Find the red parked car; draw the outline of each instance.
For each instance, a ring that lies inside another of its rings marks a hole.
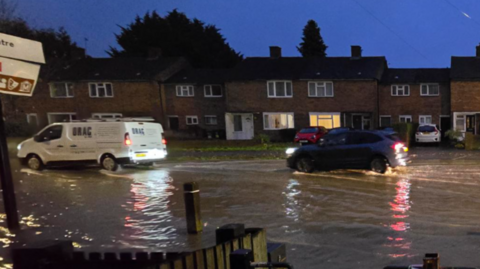
[[[309,128],[304,128],[299,131],[296,135],[294,139],[294,143],[306,144],[313,143],[311,144],[316,144],[319,140],[321,138],[328,132],[326,128],[324,127],[307,127]]]

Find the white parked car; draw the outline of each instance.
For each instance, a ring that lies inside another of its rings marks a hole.
[[[439,129],[436,125],[432,124],[421,124],[416,131],[415,140],[418,143],[440,143],[441,141],[441,133]]]
[[[160,123],[146,122],[142,119],[116,119],[114,120],[93,120],[59,123],[52,124],[46,127],[36,135],[18,145],[18,156],[30,169],[40,170],[46,165],[84,162],[95,162],[99,164],[105,169],[111,171],[117,170],[120,165],[129,164],[152,163],[166,158],[167,153],[166,146],[166,141],[163,137],[163,129]]]

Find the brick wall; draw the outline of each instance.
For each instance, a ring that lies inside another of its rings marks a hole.
[[[194,85],[194,97],[180,97],[176,95],[176,84],[164,84],[166,99],[166,112],[167,116],[178,116],[179,120],[179,130],[188,130],[195,127],[187,126],[186,121],[186,116],[197,116],[199,122],[198,127],[207,130],[214,130],[225,129],[225,88],[222,88],[223,93],[222,97],[205,97],[204,90],[204,85]],[[217,125],[206,125],[204,118],[205,115],[217,116]],[[186,83],[181,85],[187,85]]]
[[[136,82],[126,82],[104,81],[111,82],[113,86],[114,97],[110,98],[91,98],[89,95],[88,82],[78,82],[74,83],[74,98],[51,98],[48,84],[44,82],[38,84],[32,97],[16,97],[14,102],[6,105],[6,110],[9,110],[8,114],[24,117],[26,113],[37,113],[39,125],[43,126],[48,124],[48,120],[47,113],[73,112],[77,114],[78,119],[90,118],[93,113],[122,113],[124,117],[147,116],[153,117],[158,120],[162,120],[163,118],[161,106],[160,91],[158,83],[154,81]]]
[[[440,84],[440,96],[420,96],[420,84],[408,84],[410,87],[410,96],[391,96],[391,85],[379,85],[379,109],[380,115],[390,115],[392,124],[399,123],[399,115],[411,115],[413,122],[419,123],[419,115],[431,115],[433,124],[440,124],[440,115],[450,115],[450,104],[449,100],[450,96],[450,91],[449,84]],[[407,84],[398,84],[402,86]]]
[[[255,133],[265,133],[270,134],[277,131],[263,131],[263,125],[262,112],[294,112],[295,129],[299,129],[310,125],[309,120],[309,112],[361,112],[372,113],[372,117],[373,125],[376,126],[377,118],[377,81],[371,81],[333,81],[334,87],[334,97],[319,98],[315,97],[308,97],[308,81],[293,81],[293,98],[268,98],[267,89],[267,81],[231,82],[227,83],[227,112],[254,112],[254,123]]]
[[[451,81],[451,112],[476,112],[480,111],[480,81]]]

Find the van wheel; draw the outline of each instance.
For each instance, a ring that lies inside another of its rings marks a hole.
[[[383,174],[386,172],[387,168],[387,161],[384,159],[386,158],[376,157],[371,162],[371,170],[377,173],[379,173]]]
[[[27,164],[30,169],[39,171],[44,169],[44,165],[42,161],[38,155],[32,154],[27,159]]]
[[[305,156],[306,157],[301,157],[296,161],[296,165],[297,171],[307,173],[312,173],[314,170],[314,162],[312,158]]]
[[[103,157],[101,161],[101,164],[104,169],[108,171],[117,171],[119,167],[119,165],[114,157],[110,155],[107,155]]]

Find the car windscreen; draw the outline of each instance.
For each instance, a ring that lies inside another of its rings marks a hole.
[[[421,126],[418,128],[418,132],[435,132],[436,130],[434,126]]]
[[[318,130],[318,128],[305,128],[301,130],[300,133],[316,133]]]

